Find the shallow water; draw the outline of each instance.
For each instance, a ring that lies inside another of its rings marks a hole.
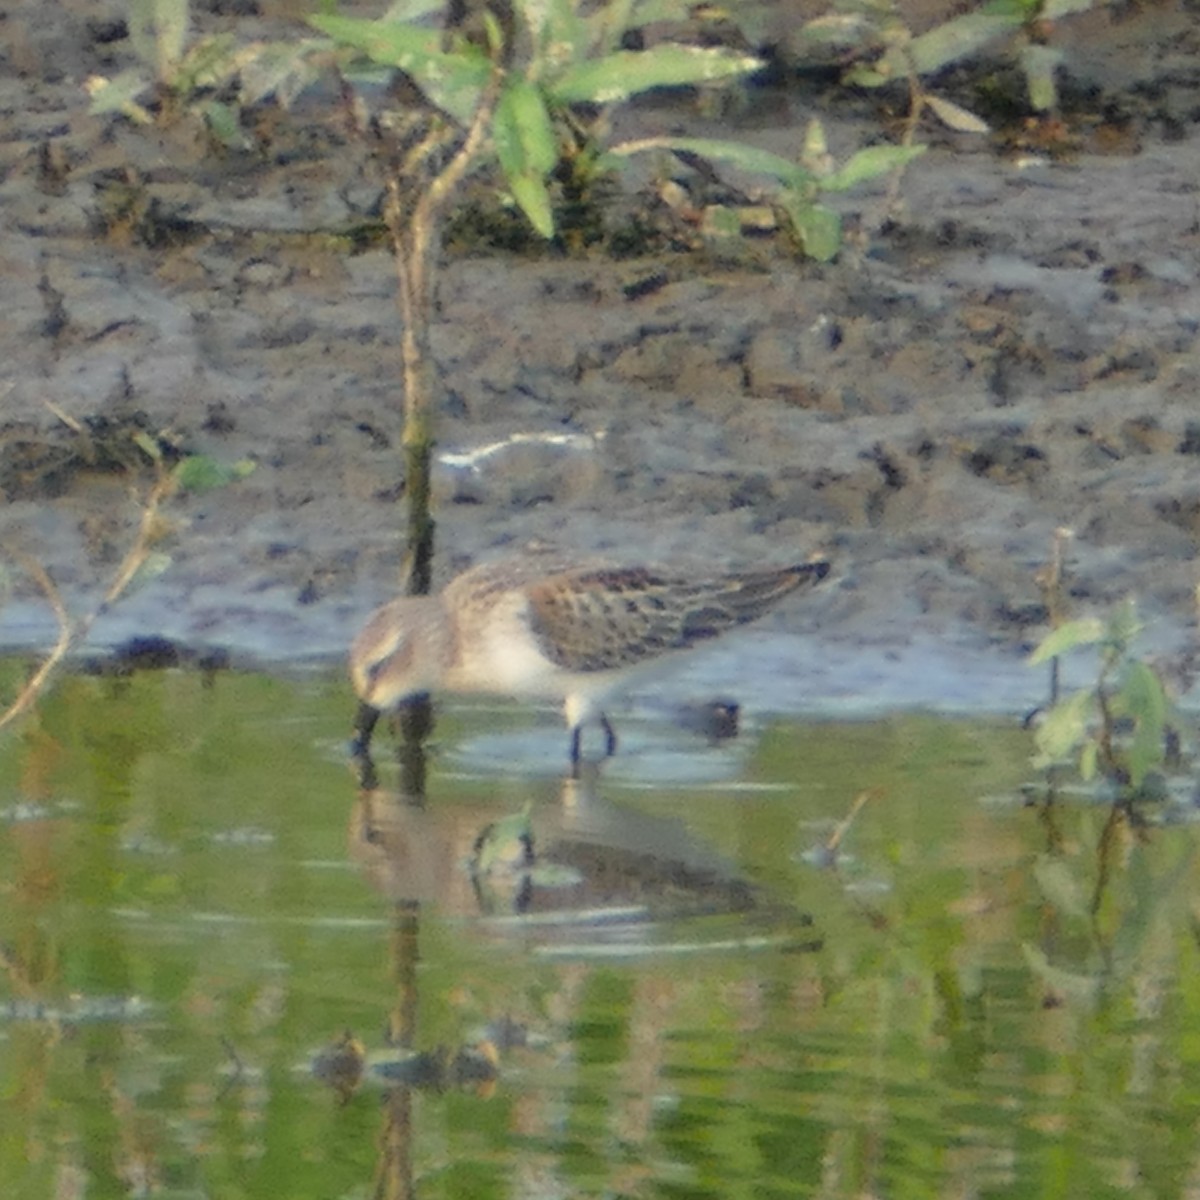
[[[167,672],[122,679],[64,678],[26,723],[0,740],[0,1171],[4,1197],[735,1196],[1190,1195],[1200,1177],[1200,962],[1194,824],[1131,829],[1095,803],[1023,804],[1029,744],[1014,722],[905,716],[869,723],[758,720],[713,747],[656,712],[625,715],[620,757],[575,783],[558,776],[566,739],[554,715],[509,705],[449,706],[439,713],[424,807],[397,801],[385,730],[379,733],[383,791],[360,795],[342,755],[352,701],[342,679]],[[528,807],[535,867],[472,876],[468,863],[480,832]]]

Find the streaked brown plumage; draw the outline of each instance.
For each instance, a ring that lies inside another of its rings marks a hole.
[[[684,650],[758,618],[790,592],[819,582],[829,573],[828,561],[816,561],[794,566],[699,577],[680,568],[566,563],[539,554],[472,568],[453,580],[439,596],[398,598],[376,610],[352,645],[350,667],[357,693],[368,708],[382,711],[432,689],[562,698],[571,737],[571,762],[579,763],[581,725],[597,719],[606,732],[608,755],[615,750],[615,737],[602,704],[642,670],[675,651]]]

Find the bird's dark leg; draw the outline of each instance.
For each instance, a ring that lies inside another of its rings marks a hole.
[[[582,759],[581,743],[582,739],[582,725],[576,725],[571,729],[570,757],[572,768],[572,778],[579,778]],[[607,717],[601,713],[599,721],[605,735],[605,758],[614,756],[617,746],[617,737],[613,728]]]
[[[360,702],[354,721],[354,736],[350,745],[351,758],[357,768],[359,785],[363,790],[371,790],[378,786],[378,778],[369,748],[373,732],[381,714],[379,710],[365,702]]]
[[[611,757],[615,754],[617,746],[617,738],[614,730],[606,715],[601,714],[600,718],[600,722],[605,734],[606,742],[605,757]]]
[[[369,755],[369,750],[373,732],[381,714],[380,710],[362,700],[356,712],[353,727],[354,736],[350,748],[352,756],[357,757]]]
[[[570,751],[571,771],[572,778],[578,779],[580,774],[581,754],[581,725],[575,725],[571,731]]]

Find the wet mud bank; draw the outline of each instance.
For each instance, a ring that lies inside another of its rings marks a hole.
[[[1198,578],[1200,395],[1200,44],[1183,6],[1164,5],[1129,51],[1132,23],[1100,25],[1085,61],[1111,87],[1170,86],[1179,117],[1169,132],[1149,122],[1116,153],[1011,160],[984,143],[939,139],[907,174],[894,218],[828,267],[799,261],[771,242],[720,255],[658,253],[633,259],[450,257],[433,341],[445,386],[439,429],[438,528],[441,575],[534,541],[633,559],[698,558],[723,565],[796,561],[819,549],[835,562],[835,578],[709,663],[716,678],[789,664],[766,701],[792,709],[822,696],[837,703],[1022,704],[1021,656],[1046,628],[1039,578],[1058,528],[1070,528],[1069,593],[1076,610],[1099,612],[1136,593],[1154,645],[1186,671]],[[172,501],[171,566],[97,622],[91,640],[102,647],[147,634],[274,663],[340,656],[362,617],[393,588],[401,555],[398,324],[390,254],[324,234],[358,220],[373,188],[358,148],[298,115],[289,154],[219,161],[197,146],[87,116],[78,80],[99,50],[83,37],[57,77],[39,32],[0,83],[0,261],[7,301],[0,315],[0,535],[7,550],[42,562],[74,609],[96,602],[137,523],[137,504],[106,432],[132,424],[182,451],[255,464],[241,482]],[[55,622],[31,583],[15,568],[0,634],[6,647],[49,645]],[[762,118],[742,117],[739,137],[795,155],[811,112],[807,98],[783,93]],[[136,183],[141,219],[167,223],[160,240],[97,221],[115,172]],[[822,112],[838,154],[859,147],[871,126]],[[869,229],[880,191],[846,197],[846,218]]]

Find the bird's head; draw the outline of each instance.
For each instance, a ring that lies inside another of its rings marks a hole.
[[[424,597],[403,597],[382,606],[373,613],[353,643],[350,654],[350,672],[358,697],[374,708],[387,710],[412,697],[429,691],[437,677],[436,662],[442,651],[443,636],[431,608],[436,602]]]

